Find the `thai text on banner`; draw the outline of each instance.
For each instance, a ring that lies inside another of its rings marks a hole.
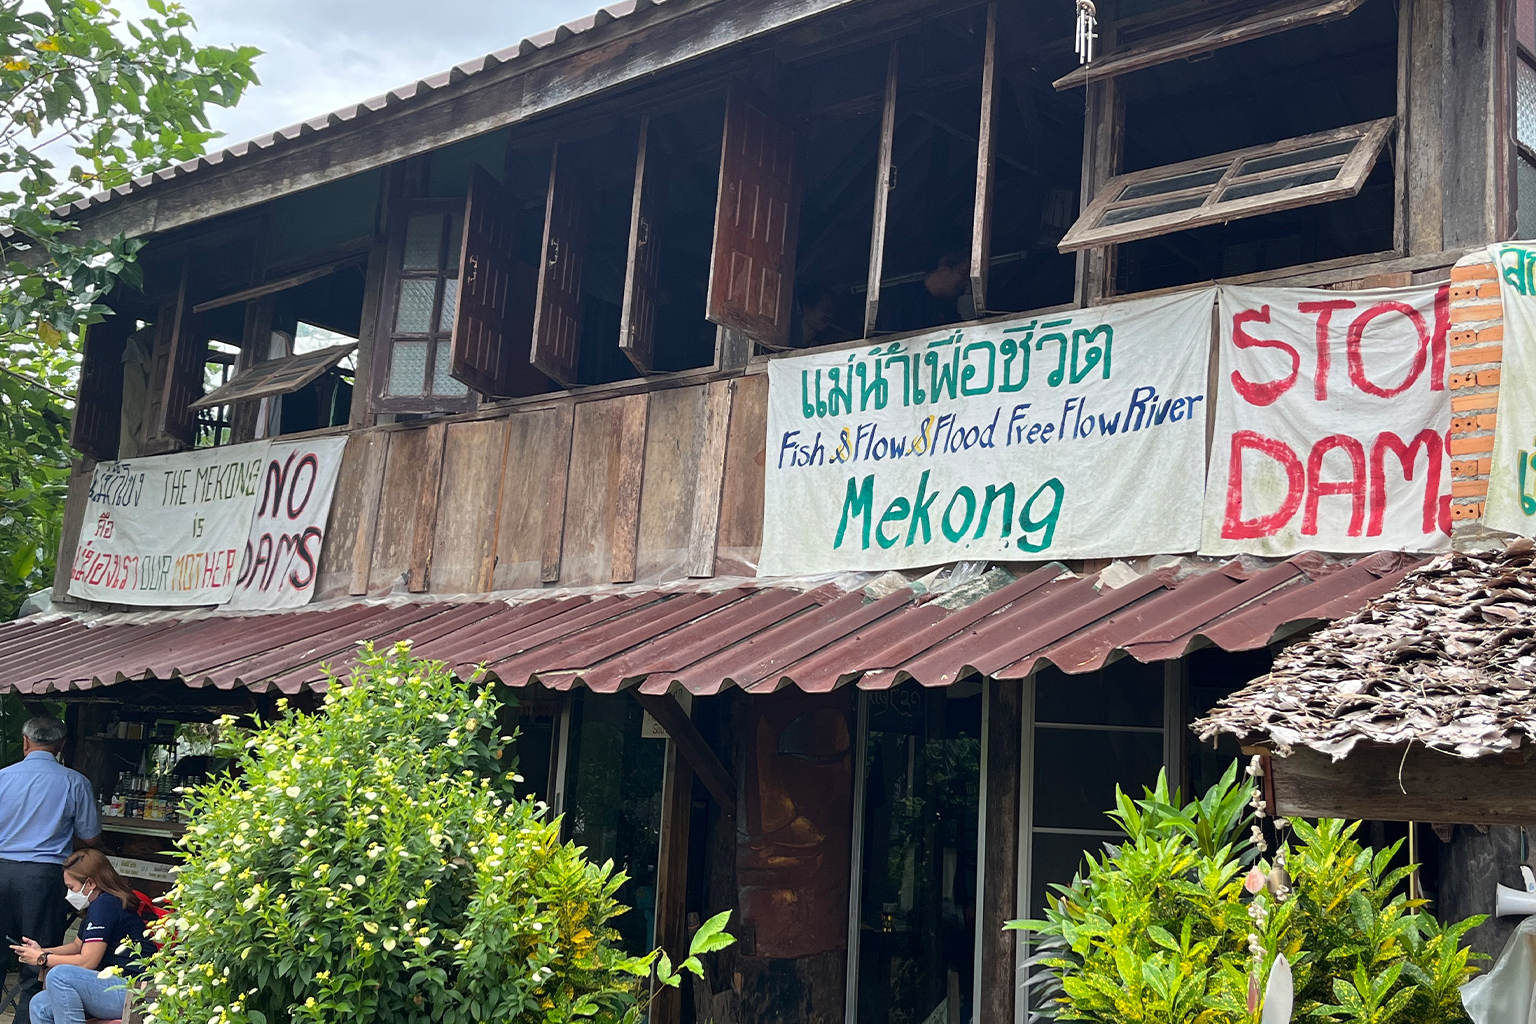
[[[1096,308],[943,329],[889,343],[773,359],[770,370],[762,575],[919,567],[960,559],[1019,560],[1121,556],[1194,549],[1199,539],[1212,288]]]

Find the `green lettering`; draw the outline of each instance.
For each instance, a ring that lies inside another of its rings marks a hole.
[[[1012,523],[1016,496],[1016,488],[1014,482],[1009,482],[1000,488],[990,484],[986,488],[978,526],[973,539],[982,539],[988,526],[990,513],[995,500],[1001,495],[1004,499],[1001,516],[1002,530],[1001,537],[1011,536]]]
[[[888,549],[895,545],[900,538],[899,532],[895,537],[887,537],[883,527],[889,522],[894,523],[899,522],[907,518],[911,511],[911,505],[906,498],[898,497],[892,501],[882,516],[876,529],[875,534],[877,542],[882,548]]]
[[[865,477],[862,483],[856,485],[855,478],[850,477],[848,481],[841,521],[835,537],[834,549],[841,547],[844,540],[850,517],[862,515],[862,549],[869,549],[873,505],[873,487],[874,477],[872,473]]]

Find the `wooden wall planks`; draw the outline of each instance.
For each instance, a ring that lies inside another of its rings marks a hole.
[[[610,582],[629,583],[636,580],[637,551],[643,478],[645,472],[648,441],[647,426],[651,397],[648,392],[615,400],[619,405],[619,433],[614,446],[617,456],[617,472],[613,500]]]
[[[351,594],[357,550],[365,504],[366,480],[373,479],[375,499],[377,494],[378,470],[382,469],[383,461],[379,458],[374,472],[370,473],[368,463],[375,449],[382,449],[387,440],[386,434],[371,432],[351,435],[344,450],[317,571],[314,600],[326,600]],[[370,507],[369,528],[370,536],[377,507],[376,499]]]
[[[514,413],[507,419],[508,435],[501,487],[499,523],[494,545],[495,561],[490,589],[499,590],[539,587],[543,578],[548,533],[554,532],[553,566],[558,575],[560,548],[560,519],[563,515],[571,433],[571,406]]]
[[[576,407],[572,434],[564,520],[564,537],[560,553],[560,584],[574,586],[611,583],[614,503],[618,482],[619,460],[616,442],[622,430],[623,410],[622,400],[611,399],[580,404]]]
[[[448,423],[443,457],[441,481],[431,556],[430,589],[434,592],[457,593],[482,592],[489,589],[496,552],[497,520],[508,437],[508,419]]]
[[[720,492],[715,571],[718,575],[754,575],[761,549],[768,390],[768,376],[764,373],[737,378],[724,456],[724,474]]]
[[[647,431],[645,471],[640,498],[636,580],[644,583],[684,577],[703,440],[706,389],[700,386],[655,392],[652,397]]]
[[[391,432],[386,458],[367,588],[370,593],[390,592],[408,571],[415,536],[417,511],[422,499],[429,448],[434,435],[427,429],[416,428]],[[432,482],[435,503],[435,478]],[[345,487],[345,480],[337,485]]]

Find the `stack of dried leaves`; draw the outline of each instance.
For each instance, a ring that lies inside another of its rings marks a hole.
[[[1282,755],[1298,744],[1342,759],[1360,740],[1393,745],[1413,742],[1468,758],[1509,751],[1536,740],[1536,543],[1521,538],[1499,553],[1453,553],[1434,559],[1353,617],[1337,621],[1278,655],[1273,672],[1229,697],[1194,727],[1203,739],[1224,732],[1251,740],[1268,738]]]

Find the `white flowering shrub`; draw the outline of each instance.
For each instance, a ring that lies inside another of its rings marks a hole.
[[[166,946],[150,961],[153,986],[146,1020],[168,1024],[320,1024],[618,1021],[638,1019],[640,986],[656,966],[663,982],[676,985],[677,974],[658,954],[630,959],[615,947],[609,921],[625,909],[612,898],[623,877],[609,864],[593,864],[530,804],[510,796],[511,773],[494,726],[500,704],[491,686],[458,682],[438,663],[415,660],[403,644],[386,655],[367,650],[346,686],[332,680],[321,715],[291,714],[250,734],[235,775],[187,795],[192,823],[180,843],[184,859],[159,936]],[[728,944],[723,915],[711,923],[710,949]],[[696,958],[681,966],[698,973]]]

